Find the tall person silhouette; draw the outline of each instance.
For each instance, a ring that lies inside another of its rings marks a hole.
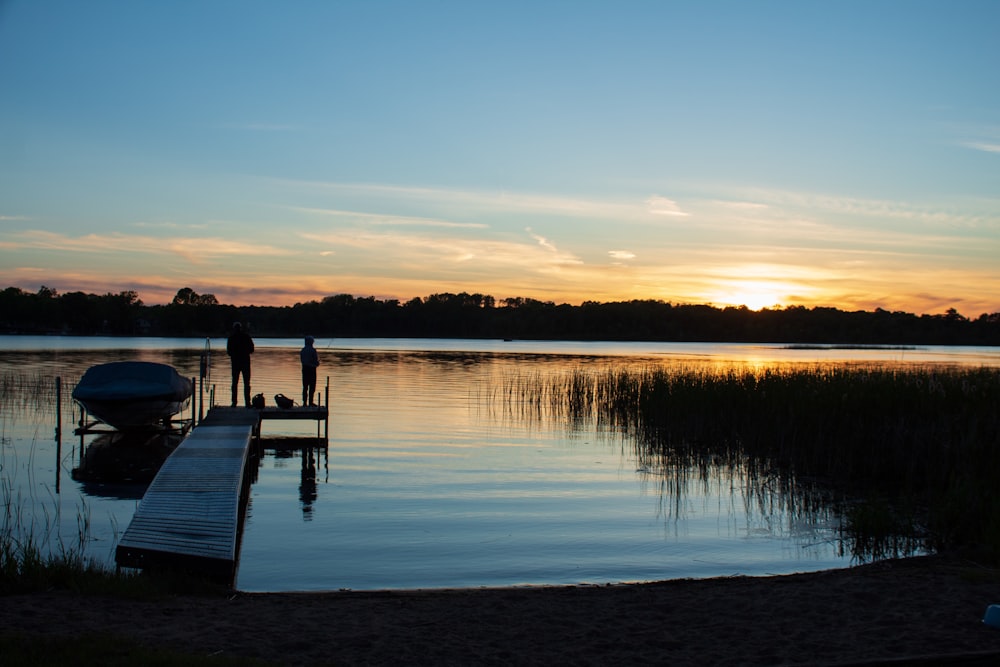
[[[227,354],[231,357],[232,373],[232,388],[231,407],[237,407],[238,386],[240,375],[243,375],[243,383],[245,406],[251,408],[251,390],[250,386],[251,372],[251,356],[255,349],[253,340],[242,328],[241,323],[237,322],[233,324],[233,331],[227,341]]]

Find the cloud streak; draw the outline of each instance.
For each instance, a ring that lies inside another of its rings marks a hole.
[[[332,233],[302,233],[302,238],[314,244],[321,243],[335,248],[337,256],[346,255],[349,249],[354,258],[349,263],[353,265],[366,265],[367,261],[376,256],[392,267],[417,269],[430,276],[439,271],[449,271],[457,264],[467,265],[475,263],[473,267],[463,266],[463,269],[479,272],[489,269],[510,268],[527,271],[556,269],[563,266],[580,264],[581,260],[573,254],[559,251],[555,246],[536,235],[531,235],[535,243],[522,243],[511,241],[437,237],[419,234],[330,232]],[[383,273],[393,273],[390,268]]]
[[[510,213],[594,219],[610,219],[634,221],[646,220],[658,216],[684,217],[688,215],[671,199],[658,195],[641,200],[609,200],[507,191],[494,191],[404,186],[384,184],[305,181],[279,181],[278,184],[293,191],[299,189],[332,193],[335,198],[358,199],[372,205],[406,204],[445,211],[459,217],[471,215]]]
[[[682,210],[676,202],[666,197],[655,195],[646,200],[649,212],[654,215],[663,216],[672,216],[685,217],[690,214]]]
[[[370,225],[435,227],[459,229],[486,229],[490,226],[484,223],[462,222],[456,222],[411,216],[406,216],[387,214],[380,214],[346,210],[297,207],[292,207],[292,210],[306,214],[327,216]]]
[[[14,235],[4,242],[5,247],[13,250],[37,249],[69,253],[154,254],[177,254],[191,261],[205,261],[222,256],[287,255],[288,251],[262,243],[251,243],[213,237],[168,238],[115,233],[111,234],[89,234],[76,237],[42,230],[28,230]]]
[[[1000,153],[1000,143],[984,142],[966,142],[961,145],[979,151],[990,153]]]
[[[247,123],[229,123],[219,126],[224,129],[257,132],[283,132],[298,131],[302,129],[301,127],[293,124],[275,123],[256,123],[251,122]]]

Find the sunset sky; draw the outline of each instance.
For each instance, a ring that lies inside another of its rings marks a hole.
[[[569,303],[639,299],[758,307],[799,305],[941,313],[952,307],[968,317],[1000,311],[1000,1],[543,1],[141,1],[0,0],[0,286],[99,293],[135,290],[146,304],[167,303],[182,286],[232,304],[288,305],[342,293],[405,300],[442,292],[470,292]]]

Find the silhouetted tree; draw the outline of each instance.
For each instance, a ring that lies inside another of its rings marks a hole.
[[[808,343],[813,344],[906,345],[939,344],[1000,345],[1000,313],[983,314],[973,320],[952,309],[935,316],[883,310],[845,312],[834,308],[793,306],[752,311],[745,307],[721,307],[647,300],[608,302],[585,301],[580,307],[523,297],[508,297],[498,302],[491,296],[478,293],[438,293],[404,302],[339,294],[287,307],[221,305],[213,294],[200,295],[188,287],[180,289],[169,304],[145,306],[133,290],[99,296],[75,291],[62,295],[44,285],[34,294],[12,286],[0,291],[0,331],[11,333],[59,332],[81,334],[105,333],[134,335],[138,333],[184,336],[225,334],[235,320],[245,323],[258,336],[299,336],[307,333],[324,337],[473,337],[558,339]]]

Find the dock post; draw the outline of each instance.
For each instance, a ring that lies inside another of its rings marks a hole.
[[[57,376],[55,379],[55,383],[57,403],[57,414],[55,430],[56,441],[61,443],[61,418],[62,412],[61,408],[62,394],[61,376]]]
[[[199,410],[198,423],[200,424],[204,418],[204,414],[203,410],[204,406],[204,385],[205,381],[210,375],[210,338],[206,337],[205,348],[200,355],[199,370]]]
[[[324,428],[324,440],[328,447],[329,438],[328,435],[330,408],[329,396],[330,390],[330,379],[327,375],[326,380],[325,394],[326,414]]]
[[[61,377],[57,376],[55,380],[56,389],[57,405],[55,434],[56,444],[56,480],[55,484],[56,494],[60,493],[61,451],[61,426],[62,412],[61,408],[62,392]]]
[[[80,408],[80,420],[79,418],[77,433],[79,434],[80,454],[80,458],[79,465],[82,467],[84,463],[85,435],[87,430],[86,425],[87,414],[85,409],[81,403]]]

